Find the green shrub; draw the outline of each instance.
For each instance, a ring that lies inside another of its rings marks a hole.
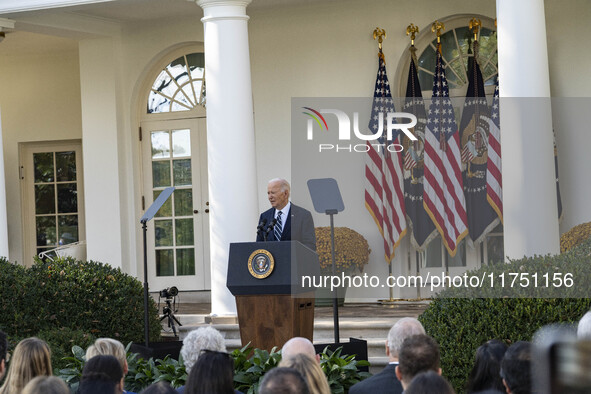
[[[370,366],[369,362],[364,360],[355,360],[355,355],[341,356],[342,347],[337,348],[333,353],[327,346],[320,355],[320,364],[326,376],[332,393],[337,394],[346,393],[352,385],[372,375],[367,372],[359,372],[357,367]]]
[[[274,346],[269,353],[267,350],[253,349],[248,344],[241,349],[237,349],[232,352],[232,356],[234,360],[234,367],[235,371],[234,378],[234,388],[246,394],[251,394],[258,393],[258,388],[264,374],[271,369],[277,366],[281,359],[281,354]]]
[[[533,273],[537,273],[539,278],[546,273],[572,273],[574,285],[570,287],[562,286],[545,290],[534,288],[533,283],[526,287],[503,288],[499,286],[483,289],[447,289],[442,291],[419,318],[429,335],[436,339],[441,349],[441,368],[458,393],[464,392],[469,373],[473,365],[476,349],[486,341],[492,339],[502,340],[509,345],[520,340],[531,341],[533,333],[542,326],[552,323],[569,323],[578,321],[591,307],[591,298],[540,298],[544,297],[588,297],[588,284],[591,278],[591,239],[574,249],[562,255],[527,258],[513,261],[509,263],[483,267],[468,274],[481,277],[483,273],[527,273],[531,281]]]
[[[27,313],[25,300],[26,282],[26,269],[23,265],[13,264],[4,258],[0,258],[0,329],[4,331],[10,336],[17,337],[21,336],[23,337],[27,335],[27,327],[24,326],[23,321]]]

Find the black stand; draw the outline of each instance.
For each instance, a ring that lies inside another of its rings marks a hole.
[[[152,219],[161,207],[175,190],[175,187],[168,187],[160,193],[160,194],[157,198],[147,210],[140,220],[142,225],[143,235],[144,279],[143,288],[144,286],[144,326],[145,346],[149,347],[149,307],[148,276],[147,251],[147,222]]]
[[[316,211],[330,216],[331,238],[331,249],[332,275],[336,276],[335,248],[334,235],[334,215],[344,210],[344,204],[336,180],[332,178],[323,178],[321,179],[311,179],[307,182],[311,197]],[[336,344],[340,342],[338,305],[337,288],[333,289],[333,306],[334,328],[334,335]]]
[[[175,318],[174,312],[176,312],[171,304],[171,298],[166,298],[165,300],[165,304],[166,304],[163,308],[163,315],[160,319],[161,322],[165,319],[167,318],[167,324],[169,328],[172,328],[173,333],[175,337],[177,337],[177,333],[175,325],[175,321],[177,323],[179,327],[182,326],[182,325],[176,317]]]

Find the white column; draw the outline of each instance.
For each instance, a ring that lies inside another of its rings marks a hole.
[[[499,73],[502,163],[503,175],[504,239],[505,255],[512,259],[537,254],[556,254],[560,252],[554,161],[548,61],[544,7],[544,0],[497,0],[497,38]]]
[[[0,113],[0,257],[9,258],[8,233],[7,219],[6,198],[5,174],[4,169],[4,160],[3,145],[2,136],[1,117]]]
[[[198,0],[197,3],[204,9],[205,69],[207,92],[207,131],[210,215],[211,257],[211,289],[212,315],[236,315],[236,307],[234,298],[225,286],[230,242],[254,241],[258,215],[258,202],[256,170],[254,124],[248,37],[246,7],[251,0]]]

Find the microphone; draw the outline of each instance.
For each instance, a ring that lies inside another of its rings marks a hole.
[[[264,237],[265,242],[267,239],[268,234],[273,230],[277,222],[277,218],[274,218],[268,226],[265,232]]]
[[[258,233],[263,229],[267,222],[267,219],[265,218],[264,217],[258,225],[257,228],[257,233]]]

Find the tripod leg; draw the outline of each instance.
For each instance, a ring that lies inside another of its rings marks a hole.
[[[174,321],[180,326],[182,326],[182,325],[178,319],[174,316],[174,314],[171,315],[171,316]]]

